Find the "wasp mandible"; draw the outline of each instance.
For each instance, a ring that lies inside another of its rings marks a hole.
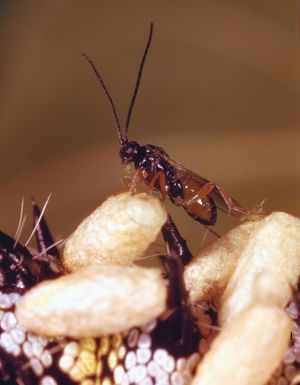
[[[215,224],[217,217],[217,207],[223,211],[230,213],[236,213],[245,214],[249,211],[245,209],[227,193],[221,185],[211,182],[187,169],[170,158],[168,154],[160,147],[151,144],[141,145],[137,142],[128,140],[128,130],[133,109],[139,89],[144,66],[153,36],[153,23],[151,23],[149,35],[139,68],[138,74],[132,98],[129,107],[125,127],[122,131],[117,114],[117,111],[112,98],[103,80],[94,63],[86,53],[81,53],[91,66],[110,104],[115,123],[116,129],[121,146],[120,151],[120,157],[123,165],[133,163],[136,171],[131,183],[131,190],[134,190],[137,183],[143,181],[149,186],[149,190],[154,189],[160,192],[163,200],[166,194],[174,205],[180,206],[195,220],[202,224],[210,226]]]

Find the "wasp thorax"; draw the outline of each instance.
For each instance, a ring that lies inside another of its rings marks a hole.
[[[121,146],[120,151],[120,157],[123,164],[126,163],[128,163],[136,161],[137,157],[139,156],[140,150],[140,146],[137,142],[133,141],[129,141],[131,142],[126,142]]]

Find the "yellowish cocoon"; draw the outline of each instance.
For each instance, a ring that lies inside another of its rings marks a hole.
[[[141,256],[148,247],[156,238],[162,226],[167,219],[167,214],[160,201],[147,193],[133,194],[126,192],[109,198],[87,218],[80,224],[66,244],[64,251],[63,262],[65,268],[69,271],[75,271],[84,266],[101,265],[104,263],[113,264],[115,263],[124,265],[129,264]]]
[[[129,328],[140,325],[149,321],[161,314],[165,310],[167,290],[159,270],[148,268],[111,265],[104,265],[100,267],[90,267],[82,269],[78,272],[63,276],[57,279],[43,282],[27,292],[17,306],[16,313],[20,323],[28,330],[44,336],[66,336],[79,338],[84,337],[94,337],[124,331]]]
[[[239,314],[233,321],[226,324],[220,333],[213,342],[210,349],[197,369],[196,375],[192,382],[192,385],[265,385],[280,362],[289,342],[291,327],[290,320],[284,311],[275,306],[257,305],[252,305]]]
[[[222,306],[218,321],[222,324],[230,322],[244,309],[251,303],[255,301],[260,292],[259,285],[267,289],[270,302],[275,303],[281,307],[285,307],[291,295],[290,290],[291,285],[295,287],[299,279],[300,265],[300,219],[285,213],[277,212],[265,217],[260,223],[257,229],[253,232],[249,241],[243,251],[238,264],[221,299]],[[270,280],[274,284],[268,284],[266,280]]]
[[[260,221],[259,220],[244,223],[238,226],[201,251],[201,253],[190,262],[186,268],[184,274],[184,279],[192,301],[203,300],[215,300],[217,303],[219,298],[223,293],[225,288],[237,264],[243,249],[247,244],[251,235],[258,226]]]

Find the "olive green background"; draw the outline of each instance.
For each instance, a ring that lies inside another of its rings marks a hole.
[[[26,198],[26,209],[30,215],[30,198],[32,194],[41,205],[51,191],[52,196],[46,215],[56,238],[68,236],[80,221],[109,194],[124,190],[121,180],[124,174],[118,156],[119,147],[109,106],[93,74],[79,52],[85,51],[94,59],[114,98],[122,123],[125,118],[135,79],[151,21],[155,24],[154,36],[130,128],[129,137],[143,144],[150,143],[160,145],[176,160],[200,175],[225,186],[226,190],[247,207],[252,207],[264,199],[267,211],[283,210],[296,215],[300,214],[299,193],[299,123],[298,116],[299,94],[299,37],[297,3],[289,0],[149,1],[49,1],[31,1],[1,0],[0,7],[0,228],[14,235],[18,221],[21,196]],[[195,251],[200,246],[205,229],[178,209],[169,206],[179,227]],[[216,231],[221,233],[237,222],[221,214]],[[30,219],[22,237],[24,241],[30,230]]]

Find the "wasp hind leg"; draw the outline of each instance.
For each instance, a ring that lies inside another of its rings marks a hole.
[[[209,232],[215,236],[216,238],[220,238],[221,236],[217,232],[213,230],[213,226],[209,225],[204,225],[205,227],[205,232],[202,239],[201,243],[201,247],[203,245],[206,239],[208,232]]]
[[[200,200],[206,197],[216,189],[222,199],[228,208],[228,214],[230,215],[231,211],[234,211],[244,215],[248,214],[248,210],[243,208],[226,192],[222,186],[212,182],[208,182],[198,190],[194,197],[189,200],[190,201],[184,202],[188,205],[191,204],[197,200]]]

